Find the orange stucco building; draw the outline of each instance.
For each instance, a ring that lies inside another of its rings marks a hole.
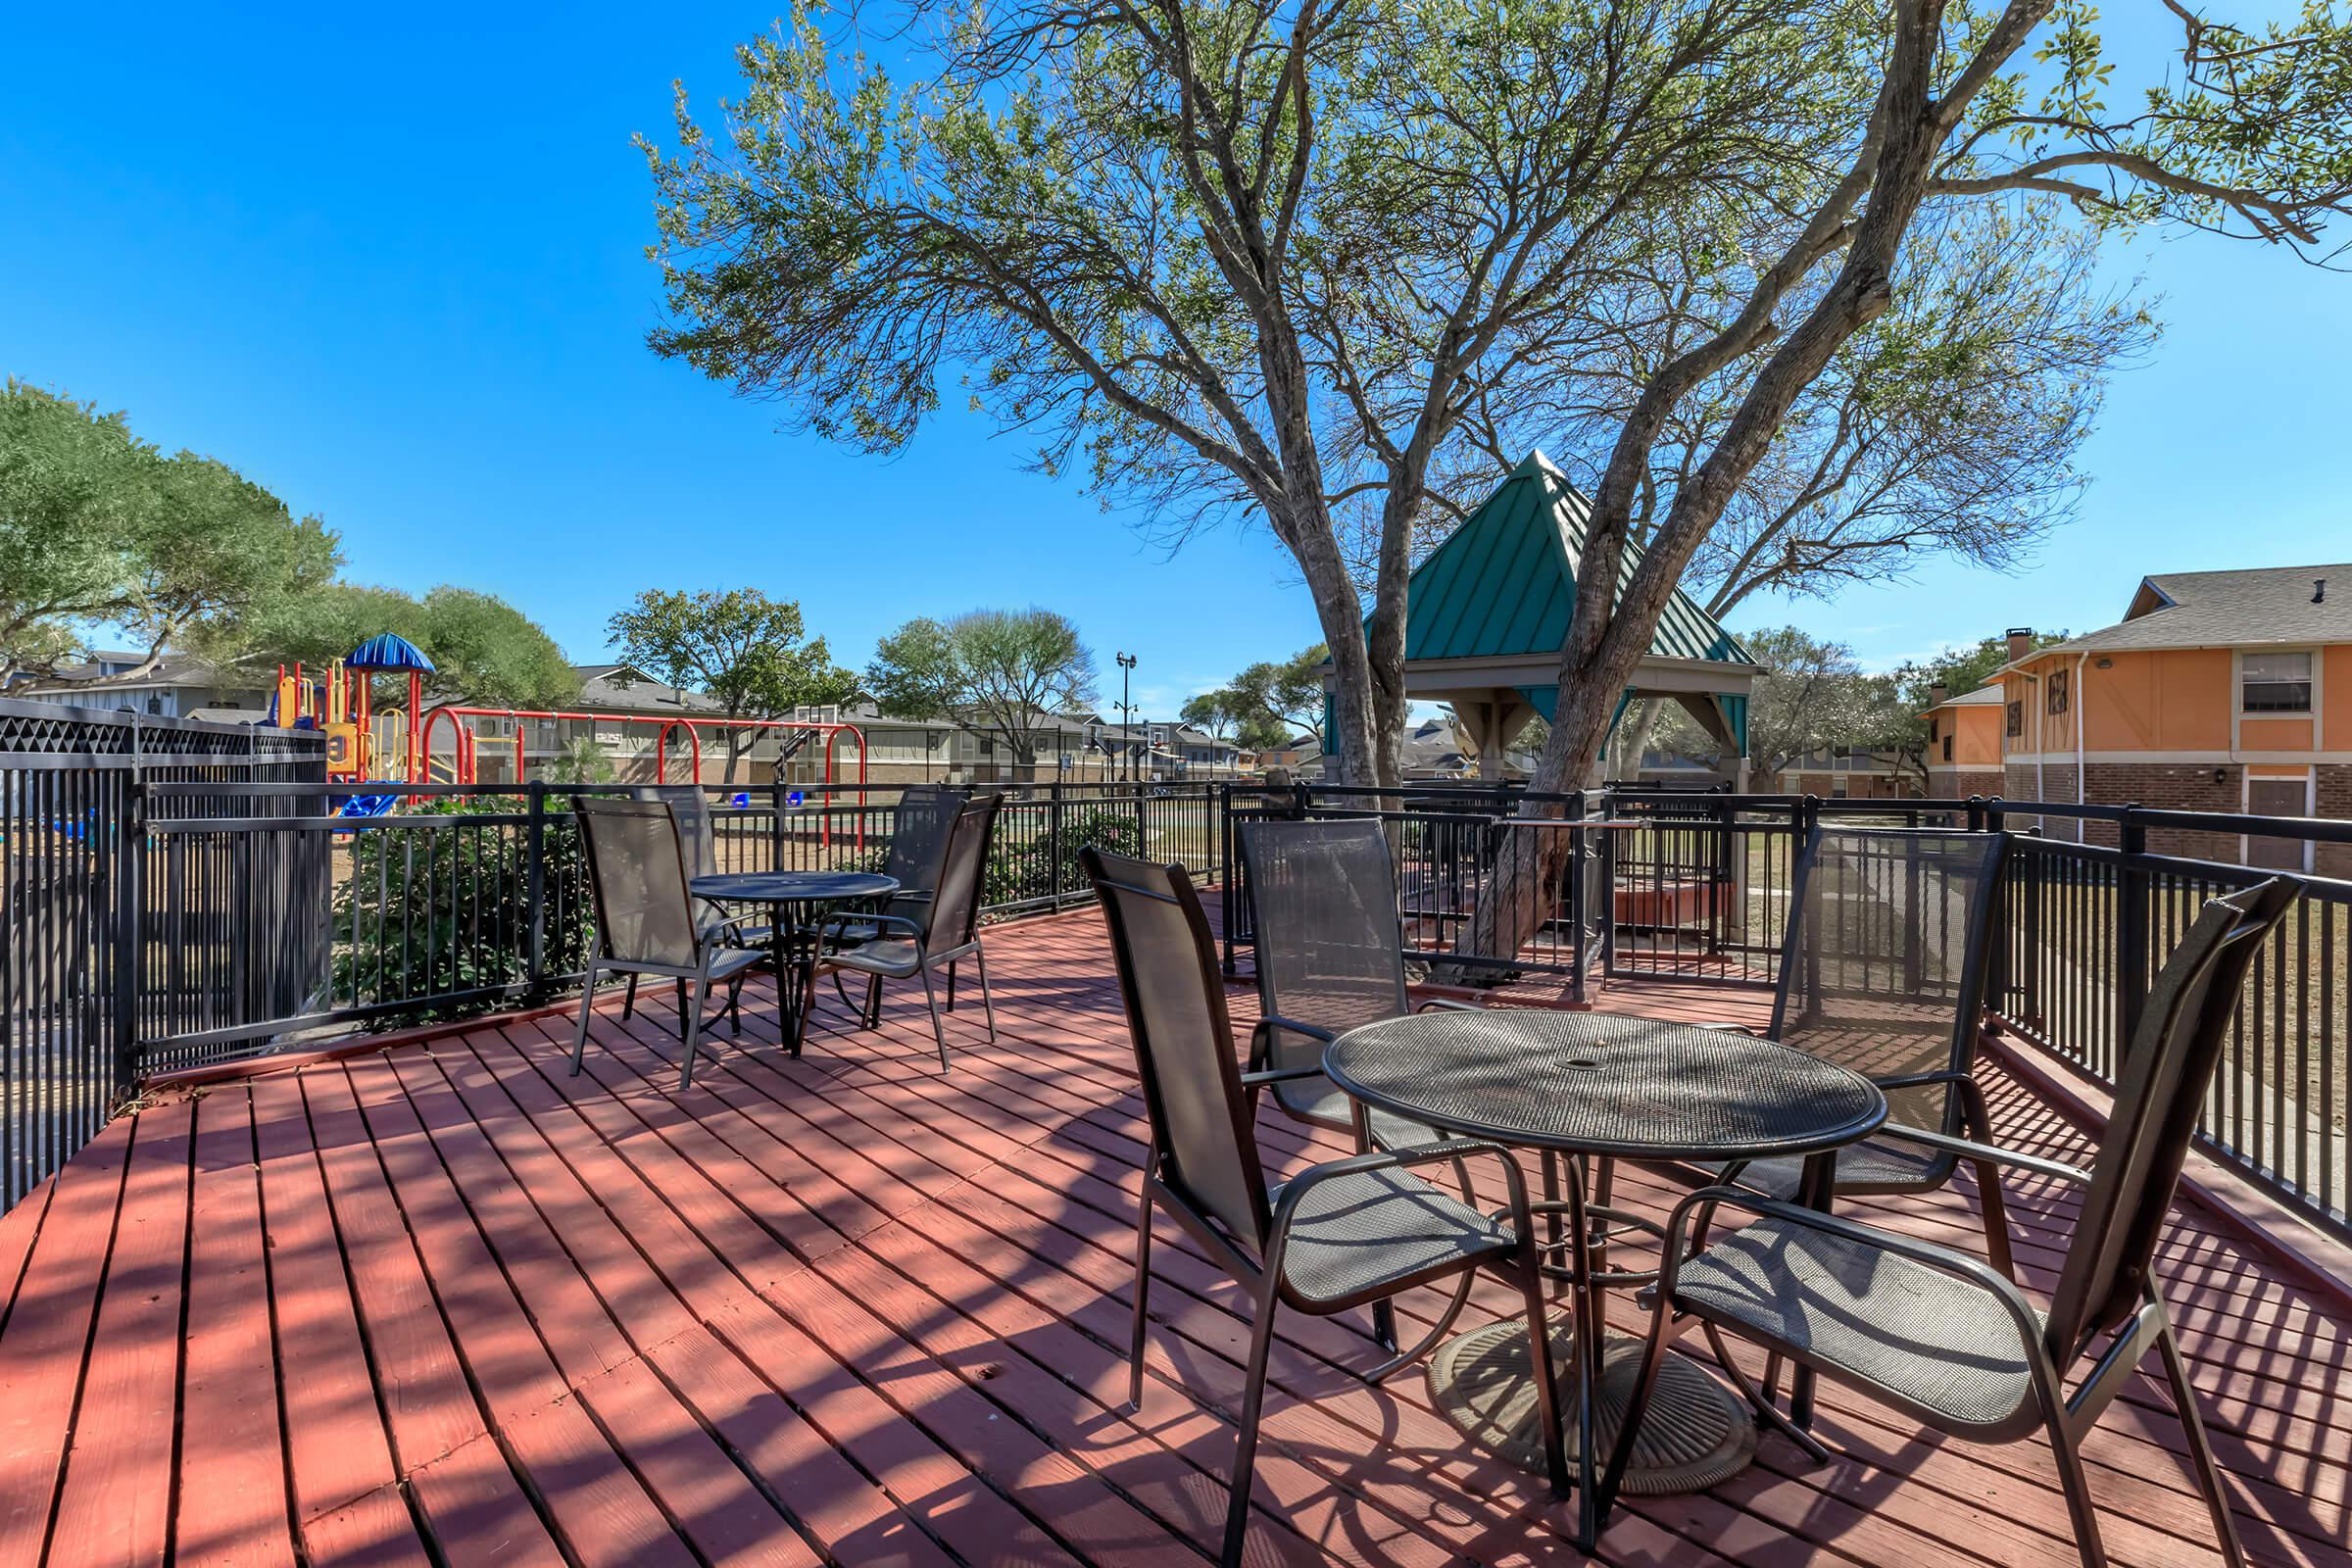
[[[2275,815],[2352,818],[2352,564],[2162,574],[2144,579],[2118,624],[2034,652],[2026,633],[2014,633],[2012,662],[1994,676],[2004,797]],[[2174,836],[2156,850],[2343,874],[2352,866],[2307,865],[2304,846],[2209,834]],[[2074,824],[2051,818],[2044,830],[2073,838]],[[2322,846],[2324,858],[2350,858]]]
[[[1997,684],[1955,696],[1944,696],[1939,687],[1927,713],[1928,733],[1926,760],[1929,797],[1936,799],[1961,799],[2007,794],[2002,744],[2003,690]]]

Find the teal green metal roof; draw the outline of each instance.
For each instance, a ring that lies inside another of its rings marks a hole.
[[[1531,454],[1411,574],[1404,658],[1408,661],[1553,654],[1561,647],[1573,616],[1589,512],[1587,502],[1541,452]],[[1666,606],[1648,653],[1656,657],[1751,664],[1752,657],[1711,616],[1678,588]],[[1623,569],[1628,577],[1642,559],[1639,549],[1628,548]]]

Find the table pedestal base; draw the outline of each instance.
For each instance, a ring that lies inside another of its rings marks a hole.
[[[1753,1460],[1759,1440],[1754,1417],[1740,1397],[1690,1358],[1671,1350],[1664,1358],[1622,1487],[1624,1494],[1648,1495],[1705,1490],[1737,1475]],[[1513,1464],[1540,1474],[1545,1469],[1525,1324],[1506,1320],[1456,1337],[1436,1349],[1426,1370],[1433,1400],[1442,1413],[1476,1444]],[[1601,1382],[1594,1407],[1598,1464],[1605,1466],[1642,1365],[1643,1341],[1612,1335],[1603,1343]],[[1553,1364],[1562,1371],[1568,1464],[1572,1473],[1578,1463],[1572,1330],[1564,1323],[1553,1330]]]

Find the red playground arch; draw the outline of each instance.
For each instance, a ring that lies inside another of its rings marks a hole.
[[[733,719],[710,716],[651,716],[565,710],[531,710],[444,704],[429,710],[418,727],[417,742],[420,769],[429,773],[437,726],[446,719],[452,732],[453,782],[465,785],[478,784],[478,753],[484,740],[496,747],[513,745],[517,782],[524,772],[521,720],[569,720],[621,728],[655,726],[655,781],[670,782],[667,766],[672,731],[682,731],[687,744],[688,778],[680,781],[702,785],[703,748],[699,733],[705,729],[727,730],[769,729],[811,733],[822,741],[823,784],[851,783],[838,777],[838,745],[845,734],[856,739],[857,784],[862,788],[867,778],[867,750],[861,730],[853,723],[797,719]],[[512,735],[482,736],[470,720],[499,719],[515,725]]]

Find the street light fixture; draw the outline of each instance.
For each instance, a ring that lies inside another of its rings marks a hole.
[[[1129,778],[1132,783],[1137,777],[1134,749],[1134,706],[1129,699],[1129,676],[1138,663],[1137,656],[1120,651],[1115,657],[1122,673],[1122,699],[1119,705],[1123,721],[1123,736],[1129,763]]]

